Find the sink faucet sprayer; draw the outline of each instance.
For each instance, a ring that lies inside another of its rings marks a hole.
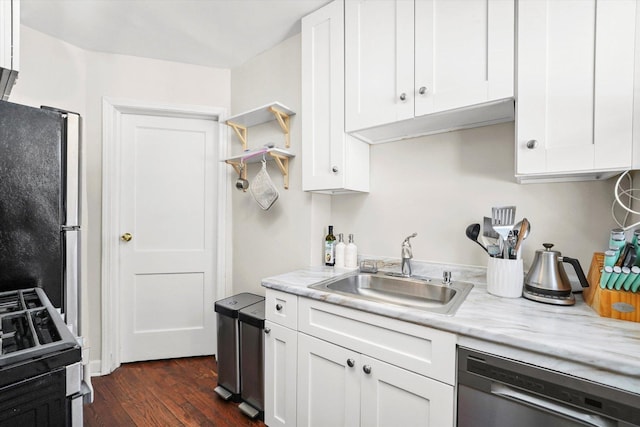
[[[413,257],[412,252],[412,248],[409,240],[417,236],[417,233],[414,233],[403,240],[401,253],[402,263],[402,275],[405,277],[411,277],[412,274],[410,261]]]

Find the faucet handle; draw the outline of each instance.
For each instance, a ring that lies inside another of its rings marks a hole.
[[[402,250],[401,255],[403,259],[409,259],[413,258],[411,245],[409,241],[409,239],[410,239],[417,236],[417,233],[413,233],[413,234],[409,236],[403,241],[402,246]]]
[[[417,232],[414,232],[414,233],[404,239],[403,244],[406,243],[406,244],[410,244],[409,241],[409,239],[413,238],[417,236]]]
[[[442,283],[447,285],[451,284],[451,271],[444,271],[443,274],[443,281]]]

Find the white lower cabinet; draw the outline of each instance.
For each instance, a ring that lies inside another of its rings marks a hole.
[[[298,413],[297,417],[299,426],[439,426],[453,426],[454,398],[454,388],[448,385],[356,352],[301,333],[298,342]]]
[[[345,426],[349,427],[396,426],[427,426],[448,427],[454,425],[455,397],[456,336],[450,333],[346,307],[268,289],[266,293],[265,352],[265,423],[269,426]],[[291,328],[284,326],[280,314],[285,311],[284,300],[289,310],[285,319]]]
[[[370,373],[362,376],[361,389],[361,426],[429,426],[434,427],[454,425],[454,387],[431,379],[369,357],[363,356],[362,363],[363,373],[368,365]]]
[[[296,367],[297,359],[298,333],[294,330],[277,324],[267,320],[265,324],[265,403],[264,416],[266,424],[271,427],[296,427],[296,377],[297,371]]]

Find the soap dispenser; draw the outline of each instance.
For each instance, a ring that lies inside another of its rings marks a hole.
[[[335,268],[345,268],[345,254],[346,246],[343,240],[343,234],[339,232],[339,240],[337,244],[336,242],[335,249]]]
[[[353,240],[353,234],[349,234],[349,242],[345,248],[345,268],[357,268],[357,247]]]

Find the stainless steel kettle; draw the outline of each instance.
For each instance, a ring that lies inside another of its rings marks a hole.
[[[589,285],[583,271],[582,267],[577,259],[568,257],[563,257],[559,251],[550,250],[554,245],[550,243],[543,243],[544,250],[537,250],[532,264],[525,278],[523,293],[524,297],[535,301],[560,305],[571,305],[575,304],[575,298],[572,292],[571,284],[561,263],[570,263],[574,268],[582,287],[588,287]]]

